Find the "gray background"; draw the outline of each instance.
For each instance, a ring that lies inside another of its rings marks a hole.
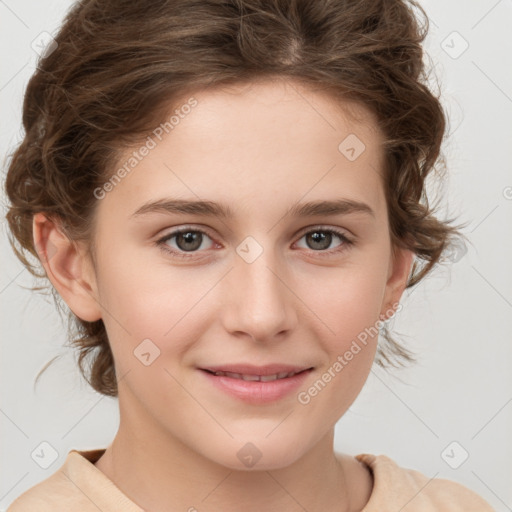
[[[510,0],[461,1],[432,0],[421,2],[430,18],[431,28],[425,47],[433,62],[442,92],[442,101],[450,117],[450,134],[444,146],[450,172],[442,197],[444,213],[470,222],[465,231],[472,244],[414,289],[405,293],[402,302],[404,308],[395,318],[393,327],[419,356],[419,365],[390,374],[375,366],[360,396],[336,426],[336,450],[352,454],[362,453],[387,454],[400,465],[420,471],[429,477],[453,479],[483,495],[498,511],[512,510],[512,340],[512,272],[509,265],[512,260],[512,73],[512,5]],[[64,347],[65,329],[50,299],[27,290],[34,282],[12,253],[6,238],[6,222],[2,215],[0,288],[2,341],[0,422],[3,434],[1,447],[0,508],[5,509],[20,493],[57,471],[70,449],[89,449],[107,446],[114,436],[118,425],[117,401],[92,392],[78,374],[73,353]],[[0,1],[2,71],[0,77],[0,153],[5,174],[6,156],[22,137],[21,112],[23,92],[36,63],[36,53],[32,46],[42,32],[54,33],[71,2],[67,0],[39,1]],[[57,452],[54,462],[44,470],[30,456],[45,441]],[[38,371],[55,355],[63,355],[43,376],[34,390],[34,378]]]

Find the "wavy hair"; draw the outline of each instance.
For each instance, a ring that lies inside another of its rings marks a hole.
[[[144,139],[159,122],[167,118],[176,100],[192,90],[277,76],[326,90],[334,99],[355,101],[367,107],[375,116],[384,138],[385,158],[383,176],[393,248],[405,247],[417,255],[406,288],[416,285],[435,267],[451,240],[461,234],[451,220],[441,221],[427,199],[426,180],[431,171],[439,175],[446,167],[440,151],[447,122],[438,96],[429,89],[422,45],[429,28],[427,13],[413,0],[87,0],[81,0],[70,8],[55,38],[55,42],[42,57],[27,86],[23,107],[24,138],[13,152],[4,186],[10,203],[7,215],[10,242],[19,259],[33,275],[44,280],[59,307],[59,297],[39,262],[32,231],[32,218],[38,211],[58,220],[69,239],[87,242],[93,257],[92,237],[94,212],[98,201],[93,192],[107,180],[123,150]],[[117,383],[112,353],[103,321],[86,322],[68,311],[68,337],[79,353],[78,363],[82,375],[98,393],[117,397]],[[414,362],[413,353],[396,341],[385,325],[375,359],[383,368]]]

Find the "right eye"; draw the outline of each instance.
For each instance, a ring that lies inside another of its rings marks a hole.
[[[161,249],[174,256],[185,258],[194,257],[193,253],[204,252],[198,250],[203,246],[204,236],[211,240],[210,236],[203,230],[188,227],[186,228],[181,228],[170,233],[159,239],[156,243]],[[168,242],[174,240],[175,247],[172,248]],[[191,255],[186,254],[188,253],[192,253]]]

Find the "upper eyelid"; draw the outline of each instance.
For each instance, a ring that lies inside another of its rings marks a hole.
[[[345,235],[345,232],[350,233],[346,228],[326,225],[319,224],[315,224],[303,228],[297,233],[302,234],[307,233],[316,229],[316,230],[321,231],[332,231],[336,232],[337,231],[341,232]]]
[[[194,226],[190,225],[184,225],[177,227],[172,228],[169,232],[161,236],[157,236],[159,240],[170,238],[180,233],[191,231],[196,231],[201,232],[207,235],[212,239],[214,238],[207,228]]]

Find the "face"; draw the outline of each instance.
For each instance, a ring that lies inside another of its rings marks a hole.
[[[383,155],[375,120],[363,107],[349,104],[354,117],[326,96],[292,82],[271,81],[194,93],[195,104],[171,131],[151,135],[155,144],[130,172],[97,202],[95,267],[91,287],[98,313],[106,325],[118,376],[121,420],[174,441],[213,461],[232,468],[248,469],[243,454],[261,457],[258,469],[283,467],[298,459],[328,434],[356,398],[368,376],[375,354],[378,337],[364,335],[400,297],[410,266],[410,253],[392,257],[387,213],[381,174]],[[208,202],[207,207],[185,207],[185,202]],[[245,375],[214,375],[211,371],[221,370]],[[254,375],[279,373],[279,380],[269,375],[262,380]],[[299,371],[293,378],[282,374]],[[131,157],[131,150],[119,165]],[[303,206],[317,202],[317,208]]]

